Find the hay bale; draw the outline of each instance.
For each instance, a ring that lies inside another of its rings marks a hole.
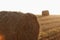
[[[42,10],[42,16],[49,16],[49,11],[48,10],[44,10],[43,12]]]
[[[20,12],[11,12],[4,11],[0,12],[0,34],[1,32],[4,36],[5,34],[5,40],[37,40],[38,39],[39,29],[39,25],[37,21],[37,19],[35,15],[31,14],[27,13],[29,14],[25,14]]]

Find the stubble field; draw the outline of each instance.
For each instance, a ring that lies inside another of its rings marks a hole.
[[[60,40],[60,16],[59,15],[55,15],[45,16],[41,16],[39,15],[37,16],[40,27],[39,40]]]

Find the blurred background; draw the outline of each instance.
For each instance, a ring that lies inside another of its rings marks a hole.
[[[0,0],[0,11],[20,11],[25,13],[28,12],[38,15],[41,15],[41,12],[44,10],[49,10],[51,16],[52,15],[60,15],[60,0]]]

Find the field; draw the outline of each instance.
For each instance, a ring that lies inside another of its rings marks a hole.
[[[45,16],[41,16],[39,15],[37,16],[40,27],[39,40],[60,40],[60,16],[59,15],[55,15]]]

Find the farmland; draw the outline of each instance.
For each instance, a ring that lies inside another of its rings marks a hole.
[[[39,15],[37,16],[40,27],[39,40],[60,40],[60,16],[59,15],[55,15],[45,16],[41,16]]]

